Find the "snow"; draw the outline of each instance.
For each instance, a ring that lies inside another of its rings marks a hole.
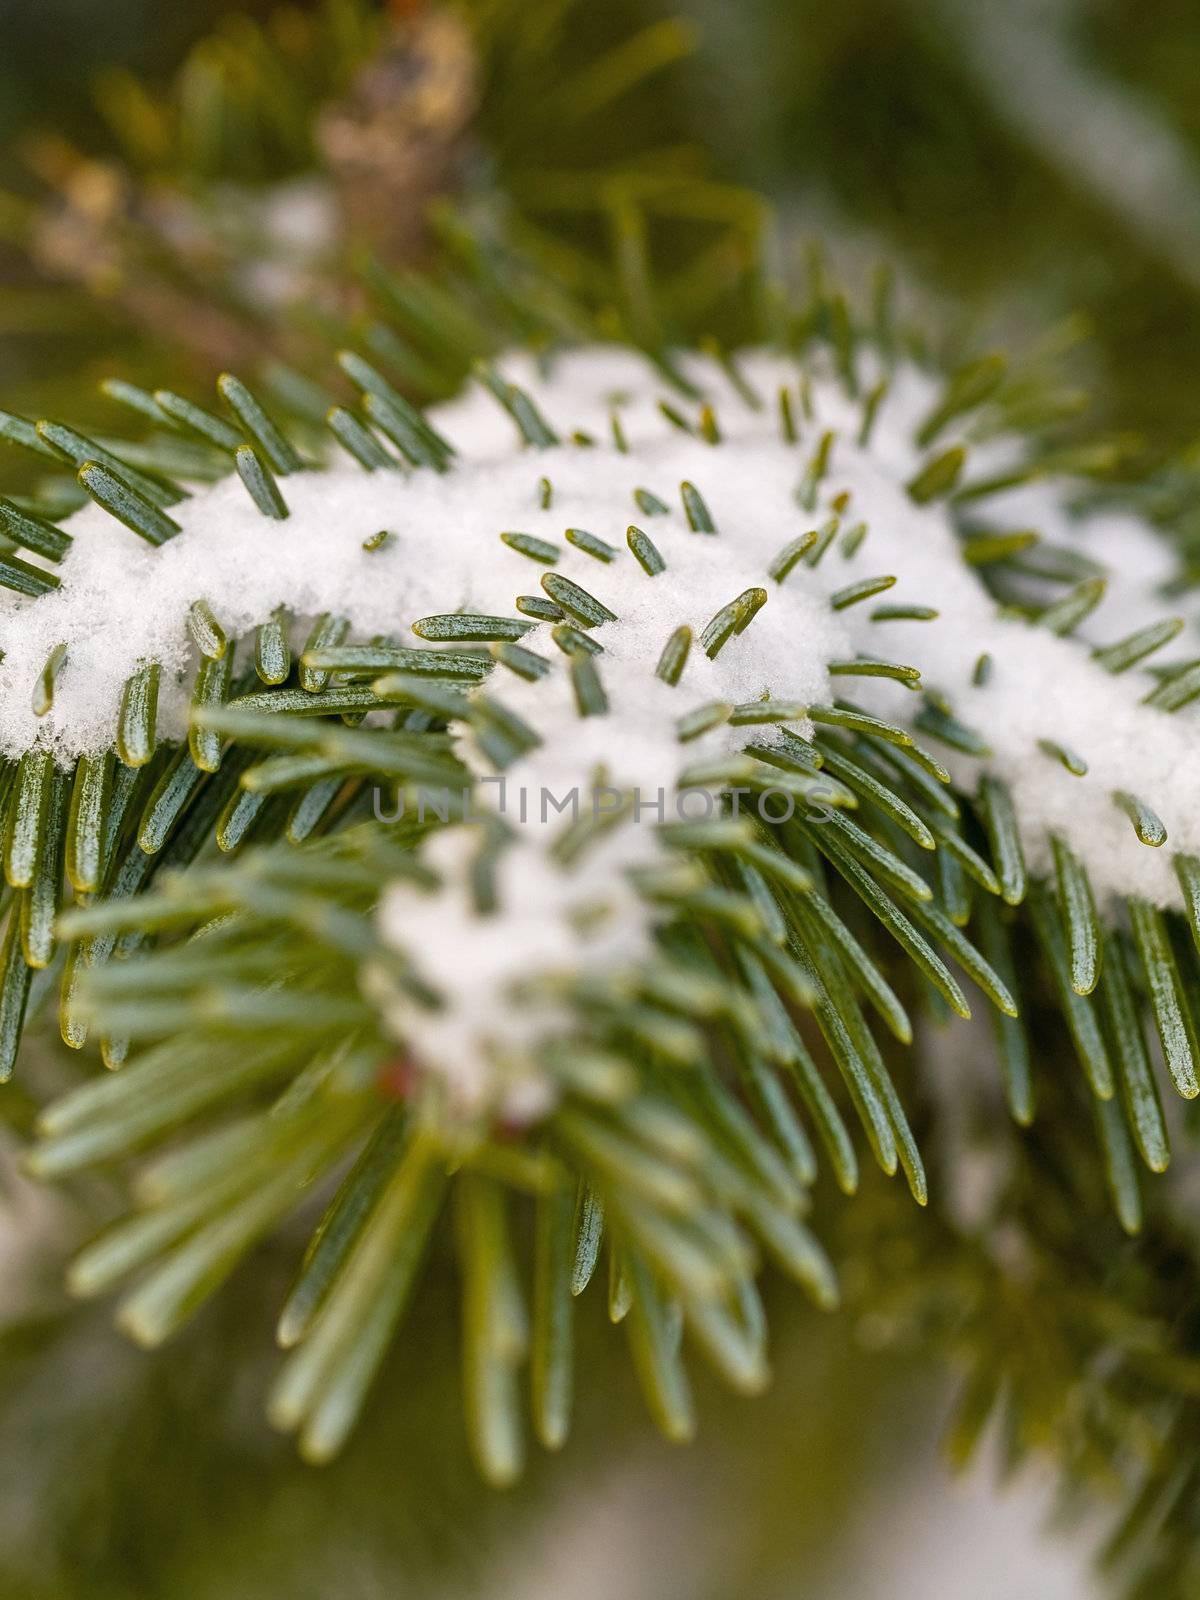
[[[717,447],[673,428],[656,407],[669,386],[640,356],[602,347],[562,356],[547,377],[522,356],[501,363],[565,439],[575,427],[595,436],[595,448],[520,449],[513,423],[491,396],[476,388],[432,417],[461,453],[453,472],[368,472],[346,464],[281,480],[291,515],[279,523],[260,516],[236,478],[199,491],[173,511],[184,532],[156,551],[91,506],[64,525],[74,538],[59,591],[36,600],[0,599],[0,749],[13,756],[41,738],[64,760],[111,743],[122,683],[147,658],[165,665],[159,731],[178,737],[186,728],[186,683],[195,662],[184,626],[189,605],[203,595],[231,638],[243,635],[282,606],[295,618],[293,646],[302,645],[304,620],[327,610],[351,616],[357,638],[383,633],[416,645],[409,626],[424,615],[467,610],[514,617],[516,595],[539,594],[544,572],[565,574],[618,614],[594,632],[608,715],[580,717],[565,658],[541,625],[521,641],[552,664],[548,676],[531,684],[499,666],[481,691],[526,720],[542,742],[508,769],[507,817],[518,837],[499,864],[501,911],[480,918],[468,898],[468,865],[479,842],[472,826],[447,829],[429,848],[445,882],[433,897],[399,886],[385,896],[381,926],[448,1003],[435,1017],[392,1001],[397,1029],[469,1099],[486,1089],[497,1052],[518,1059],[549,1023],[534,1008],[511,1004],[512,985],[532,972],[632,965],[645,957],[651,937],[647,910],[627,883],[627,869],[659,859],[655,828],[629,823],[611,830],[566,873],[546,853],[566,819],[539,806],[540,791],[589,795],[595,780],[672,800],[681,767],[762,737],[763,729],[722,727],[681,746],[675,721],[708,700],[827,702],[840,693],[893,720],[911,717],[920,700],[897,683],[827,677],[826,663],[861,653],[917,666],[965,723],[986,730],[993,752],[984,762],[937,751],[969,791],[985,768],[1011,784],[1030,861],[1045,866],[1048,830],[1059,830],[1087,865],[1100,898],[1136,892],[1162,904],[1177,902],[1170,852],[1200,850],[1200,744],[1191,710],[1171,716],[1138,704],[1154,680],[1137,669],[1113,678],[1091,660],[1086,639],[1063,639],[1000,614],[973,569],[963,564],[949,510],[912,502],[904,487],[923,460],[912,436],[940,389],[914,368],[900,368],[866,448],[856,445],[861,409],[832,377],[816,374],[799,445],[781,439],[773,397],[799,374],[784,358],[751,351],[741,367],[766,404],[752,410],[713,363],[689,359],[688,369],[714,401],[723,439]],[[1087,626],[1104,643],[1174,609],[1154,599],[1175,568],[1159,535],[1124,513],[1069,514],[1078,485],[1040,482],[986,506],[988,526],[1035,526],[1116,568],[1111,594]],[[834,497],[849,493],[842,527],[865,520],[870,532],[850,557],[835,543],[814,570],[801,563],[778,585],[765,569],[786,543],[828,518]],[[886,601],[936,606],[938,621],[871,622],[872,601],[833,612],[828,595],[851,582],[883,573],[898,578]],[[762,585],[769,600],[711,662],[698,641],[709,618],[747,588]],[[1111,797],[1130,790],[1158,810],[1171,836],[1168,851],[1143,847]],[[793,492],[824,429],[837,435],[815,512],[802,511]],[[680,685],[662,684],[653,671],[669,635],[683,623],[696,635]],[[48,716],[33,716],[31,690],[51,649],[65,639],[70,648]],[[558,564],[546,569],[499,540],[503,530],[525,531],[558,546]],[[696,484],[716,521],[715,537],[690,531],[679,496],[682,481]],[[667,570],[650,578],[625,545],[628,525],[642,527],[662,553]],[[1090,763],[1081,780],[1037,749],[1043,737],[1070,745]],[[607,564],[566,542],[564,529],[585,528],[618,551]],[[669,515],[645,516],[633,501],[640,486],[668,503]],[[615,449],[607,418],[616,400],[630,451]],[[463,754],[481,775],[492,770],[467,734]],[[974,666],[985,651],[995,663],[985,686],[974,685]],[[382,550],[364,551],[362,542],[384,527],[395,535]],[[975,476],[988,471],[988,446],[968,462]],[[554,486],[549,508],[538,501],[542,475]]]

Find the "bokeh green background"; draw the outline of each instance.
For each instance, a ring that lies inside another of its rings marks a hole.
[[[843,250],[891,255],[941,308],[1011,341],[1068,312],[1086,313],[1102,360],[1095,385],[1120,422],[1179,444],[1200,431],[1193,376],[1200,358],[1200,20],[1187,0],[855,0],[606,0],[605,5],[576,8],[573,49],[582,57],[627,33],[632,21],[668,14],[689,14],[701,28],[695,61],[655,84],[659,115],[704,147],[718,172],[771,194],[795,231],[840,234]],[[151,0],[5,0],[0,7],[0,140],[6,179],[18,172],[21,131],[47,123],[98,138],[87,86],[98,67],[117,60],[162,75],[229,4],[201,0],[171,6]],[[614,143],[622,136],[619,115],[609,130]],[[264,12],[260,0],[235,9]]]

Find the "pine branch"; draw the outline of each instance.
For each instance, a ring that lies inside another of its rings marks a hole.
[[[1047,983],[1079,1057],[1078,1093],[1096,1112],[1091,1158],[1127,1231],[1143,1220],[1137,1166],[1164,1168],[1168,1139],[1144,1029],[1155,1026],[1177,1091],[1195,1093],[1194,859],[1175,853],[1175,910],[1121,887],[1122,862],[1098,858],[1081,819],[1110,815],[1133,853],[1189,838],[1170,783],[1145,791],[1146,752],[1184,747],[1171,713],[1188,701],[1191,663],[1148,681],[1142,663],[1176,635],[1170,618],[1111,643],[1090,640],[1102,584],[1052,541],[1012,533],[1006,494],[1112,465],[1108,447],[1071,454],[1008,425],[1030,390],[992,357],[933,382],[833,294],[771,311],[775,356],[690,358],[655,340],[651,365],[621,356],[637,404],[549,378],[519,386],[489,362],[522,284],[524,335],[541,302],[529,262],[493,258],[472,282],[476,307],[438,351],[424,281],[374,274],[394,331],[451,372],[480,361],[481,395],[462,412],[512,429],[515,451],[482,469],[455,442],[452,412],[431,419],[373,359],[341,358],[358,400],[330,399],[325,440],[276,392],[224,377],[213,409],[166,391],[116,391],[154,432],[136,449],[12,415],[4,437],[46,462],[65,460],[98,508],[62,526],[45,503],[8,501],[10,588],[58,588],[14,611],[7,671],[51,602],[70,615],[76,554],[105,527],[113,592],[223,526],[250,543],[273,596],[249,629],[239,619],[238,568],[143,611],[171,648],[122,639],[130,670],[98,717],[78,696],[82,632],[32,660],[39,725],[74,765],[58,768],[40,736],[5,771],[7,922],[0,1035],[11,1068],[24,1016],[58,987],[64,1040],[77,1048],[96,1032],[113,1076],[87,1082],[44,1111],[31,1168],[48,1178],[138,1157],[134,1212],[75,1260],[72,1288],[98,1295],[132,1277],[118,1319],[146,1345],[168,1338],[315,1186],[326,1207],[279,1320],[288,1355],[269,1407],[312,1460],[333,1455],[353,1426],[385,1349],[420,1286],[423,1251],[449,1197],[464,1295],[464,1390],[474,1455],[489,1479],[508,1483],[523,1461],[519,1372],[530,1361],[537,1437],[555,1449],[570,1425],[572,1304],[608,1253],[612,1318],[623,1321],[651,1413],[671,1438],[695,1426],[680,1334],[738,1389],[759,1390],[768,1375],[757,1273],[770,1257],[827,1307],[837,1299],[832,1267],[804,1219],[819,1170],[855,1190],[862,1144],[924,1204],[929,1181],[885,1034],[906,1045],[918,1012],[970,1011],[963,972],[994,1014],[1006,1095],[1020,1125],[1033,1121],[1045,1030],[1023,1021],[1022,992]],[[406,610],[404,505],[457,507],[464,484],[474,507],[469,563],[537,591],[465,611],[449,530],[429,558],[448,610]],[[1069,726],[1045,719],[1052,757],[989,717],[989,696],[1023,657],[1085,693]],[[486,799],[483,776],[540,774],[546,758],[605,805],[525,836]],[[651,748],[677,790],[704,794],[704,814],[636,828],[622,760]],[[949,691],[874,639],[950,670],[947,594],[1005,646],[963,662]],[[620,935],[598,960],[584,955],[577,882],[614,888]],[[750,557],[742,505],[761,490],[776,462],[795,491]],[[533,533],[490,524],[489,475],[520,474]],[[416,643],[360,636],[385,571]],[[1147,740],[1115,759],[1095,749],[1097,692]],[[336,596],[302,554],[319,504],[322,537],[351,551]],[[630,693],[669,708],[669,733],[638,734]],[[174,429],[207,470],[180,475],[162,452]],[[610,474],[600,532],[574,498]],[[515,1242],[529,1213],[537,1237],[531,1290]],[[191,711],[159,701],[187,659]],[[401,819],[372,815],[372,791],[406,807]],[[761,377],[791,370],[769,409]],[[1079,783],[1078,817],[1054,807]]]

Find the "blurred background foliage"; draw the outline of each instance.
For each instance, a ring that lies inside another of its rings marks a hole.
[[[1016,343],[1068,314],[1085,317],[1097,363],[1095,387],[1115,422],[1163,444],[1189,444],[1197,432],[1190,377],[1200,353],[1200,123],[1195,86],[1200,63],[1200,33],[1187,0],[859,0],[738,0],[609,0],[599,6],[471,2],[464,7],[480,42],[474,143],[446,184],[479,188],[500,179],[570,238],[580,223],[565,200],[537,192],[533,167],[619,167],[656,149],[660,162],[763,191],[778,208],[786,238],[830,237],[847,268],[882,255],[896,262],[939,317]],[[111,123],[132,70],[153,88],[188,57],[182,94],[194,124],[201,121],[206,73],[222,50],[247,48],[244,18],[253,16],[294,61],[313,6],[202,1],[166,8],[145,0],[49,0],[37,8],[7,0],[0,8],[0,173],[7,188],[36,192],[53,157],[36,136],[50,130],[92,153],[119,154]],[[667,63],[687,41],[668,19],[694,24],[696,50],[678,69],[653,74],[633,93],[580,120],[554,90],[648,24],[669,28],[654,43]],[[62,330],[61,307],[52,295],[0,313],[5,372],[46,371],[47,353],[39,341],[12,337],[20,323]],[[224,177],[277,180],[304,170],[308,157],[279,129],[262,155],[235,134],[223,156]],[[528,62],[550,34],[552,74],[538,78]],[[173,175],[190,187],[204,159]],[[105,342],[93,310],[87,318],[94,341]],[[147,177],[169,176],[170,157]]]
[[[735,275],[737,231],[758,227],[757,189],[775,208],[779,248],[798,253],[816,238],[851,283],[887,258],[926,324],[976,343],[1030,344],[1051,325],[1089,334],[1080,362],[1102,424],[1134,434],[1151,455],[1189,448],[1200,435],[1194,376],[1200,356],[1200,35],[1189,0],[612,0],[469,0],[464,30],[400,46],[377,79],[381,20],[351,0],[322,6],[133,0],[0,0],[0,379],[5,405],[51,404],[67,393],[75,420],[103,413],[92,378],[219,370],[234,352],[302,361],[327,327],[359,311],[335,289],[351,220],[374,227],[362,189],[505,213],[567,281],[588,286],[591,260],[613,248],[636,279],[646,195],[656,257],[684,276],[692,259]],[[1194,1309],[1180,1302],[1171,1234],[1152,1219],[1145,1246],[1120,1242],[1084,1160],[1049,1208],[1073,1227],[1043,1229],[1040,1316],[970,1330],[983,1268],[971,1242],[981,1214],[955,1192],[953,1160],[922,1246],[901,1201],[877,1184],[853,1204],[842,1243],[851,1309],[826,1323],[775,1293],[776,1386],[766,1405],[705,1392],[702,1444],[681,1456],[652,1438],[598,1298],[586,1309],[583,1413],[564,1462],[542,1461],[516,1494],[501,1499],[477,1483],[456,1425],[452,1294],[432,1284],[360,1434],[334,1468],[305,1469],[261,1421],[269,1313],[292,1266],[285,1244],[266,1251],[174,1347],[147,1358],[108,1330],[106,1308],[67,1316],[56,1283],[62,1253],[108,1203],[103,1192],[58,1202],[11,1187],[1,1259],[9,1330],[0,1337],[0,1592],[17,1600],[122,1600],[483,1595],[615,1600],[840,1594],[834,1531],[871,1535],[868,1484],[922,1474],[949,1404],[921,1356],[955,1354],[975,1380],[950,1432],[950,1452],[966,1456],[1013,1348],[1044,1346],[1044,1438],[1006,1444],[1050,1449],[1078,1482],[1102,1483],[1106,1463],[1087,1454],[1103,1430],[1133,1434],[1157,1370],[1144,1362],[1099,1423],[1062,1373],[1077,1357],[1087,1284],[1127,1278],[1130,1324],[1115,1332],[1193,1394]],[[1037,1143],[1006,1133],[980,1169],[1046,1211]],[[927,1130],[936,1145],[971,1143],[999,1114],[969,1096]],[[413,130],[404,108],[432,82],[409,164],[396,171],[369,146],[373,129]],[[214,120],[214,77],[246,66],[248,122]],[[367,239],[391,264],[424,260],[431,243],[421,229]],[[1095,1210],[1094,1261],[1067,1263],[1075,1219]],[[333,105],[359,142],[321,135],[318,110]],[[247,276],[265,235],[280,273]],[[2,1114],[19,1130],[29,1103],[11,1090]],[[404,29],[426,26],[428,8],[396,5]],[[1169,1265],[1153,1282],[1134,1254]]]
[[[848,0],[834,7],[815,0],[753,0],[730,8],[715,0],[691,0],[705,40],[695,78],[721,167],[771,194],[788,218],[897,256],[936,300],[1019,338],[1066,314],[1084,313],[1104,366],[1099,386],[1117,421],[1176,442],[1191,439],[1197,426],[1190,384],[1200,346],[1195,307],[1200,281],[1200,127],[1195,90],[1200,34],[1187,0],[999,0]]]

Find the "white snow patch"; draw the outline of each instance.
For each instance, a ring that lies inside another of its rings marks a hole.
[[[466,866],[476,842],[471,828],[450,830],[430,848],[447,881],[433,900],[404,886],[385,896],[381,925],[448,1004],[436,1017],[398,1006],[397,1030],[469,1100],[487,1092],[494,1050],[520,1050],[552,1023],[510,1002],[512,985],[533,970],[636,964],[650,948],[649,916],[626,882],[627,869],[656,859],[655,829],[629,824],[608,835],[572,873],[558,870],[545,849],[564,818],[540,814],[539,791],[589,793],[599,768],[611,785],[672,794],[681,766],[761,737],[762,729],[720,729],[680,746],[675,720],[704,701],[777,697],[813,704],[844,693],[874,712],[903,721],[919,698],[886,680],[827,678],[826,663],[861,653],[915,665],[964,722],[986,731],[994,753],[986,760],[949,759],[957,780],[970,790],[985,767],[1012,785],[1030,860],[1045,865],[1047,830],[1059,830],[1086,863],[1100,895],[1136,892],[1164,904],[1178,900],[1169,858],[1175,849],[1200,853],[1200,743],[1191,711],[1169,716],[1138,704],[1154,680],[1137,670],[1112,678],[1090,659],[1088,646],[999,615],[974,570],[964,565],[948,509],[914,504],[903,487],[922,461],[912,436],[939,389],[915,369],[900,369],[866,449],[856,445],[861,411],[833,378],[817,376],[800,446],[780,439],[773,397],[799,373],[783,358],[750,352],[742,368],[766,404],[752,410],[712,363],[689,359],[687,370],[714,400],[724,440],[718,448],[673,429],[656,408],[668,385],[640,356],[600,347],[560,358],[547,377],[522,356],[502,363],[565,438],[576,427],[594,435],[595,448],[519,449],[512,421],[478,389],[433,415],[462,456],[451,474],[366,472],[347,465],[282,480],[291,517],[275,523],[259,515],[236,478],[200,491],[173,512],[184,532],[156,551],[91,507],[65,524],[75,543],[60,568],[63,589],[36,601],[0,598],[0,748],[12,756],[41,738],[63,759],[110,744],[123,682],[148,657],[165,664],[160,731],[181,736],[192,660],[184,623],[190,602],[203,595],[231,636],[243,635],[281,606],[298,618],[329,610],[352,616],[357,636],[385,633],[408,645],[416,618],[463,609],[513,617],[518,594],[539,594],[542,573],[553,569],[597,595],[620,619],[596,630],[608,716],[579,717],[565,660],[541,626],[523,640],[553,663],[550,676],[532,685],[498,667],[486,691],[534,726],[543,743],[508,770],[508,820],[521,826],[500,867],[501,912],[481,919],[470,905]],[[1117,602],[1090,622],[1104,642],[1160,615],[1153,593],[1174,574],[1169,549],[1149,527],[1115,512],[1074,522],[1064,510],[1073,486],[1042,483],[987,509],[990,523],[1041,527],[1115,566]],[[865,520],[870,533],[850,557],[835,544],[815,570],[800,564],[781,586],[766,576],[768,563],[790,540],[827,518],[833,498],[849,492],[842,527]],[[882,599],[938,607],[938,621],[871,622],[872,602],[832,612],[830,592],[879,573],[899,579]],[[719,608],[755,584],[769,590],[768,604],[711,662],[698,635]],[[1154,805],[1170,832],[1167,851],[1147,850],[1111,797],[1127,789]],[[838,433],[815,513],[802,511],[793,492],[823,430]],[[653,673],[666,640],[681,623],[697,635],[680,685],[668,688]],[[31,689],[52,647],[70,643],[51,714],[39,721],[31,710]],[[526,531],[559,546],[558,565],[548,570],[501,543],[500,530]],[[697,484],[719,529],[716,538],[690,531],[679,500],[682,480]],[[631,522],[657,544],[668,570],[648,578],[625,545]],[[1091,764],[1078,780],[1037,749],[1041,737],[1066,742]],[[565,528],[584,528],[618,550],[608,565],[565,542]],[[669,515],[645,516],[633,502],[640,486],[669,504]],[[630,452],[615,449],[608,422],[616,403]],[[579,930],[579,912],[601,900],[612,914]],[[384,527],[395,536],[383,550],[364,552],[363,541]],[[995,662],[984,688],[972,682],[982,652]],[[551,507],[539,507],[538,479],[553,483]],[[528,796],[524,821],[515,813],[515,792]],[[468,745],[466,757],[482,773],[488,764]]]

